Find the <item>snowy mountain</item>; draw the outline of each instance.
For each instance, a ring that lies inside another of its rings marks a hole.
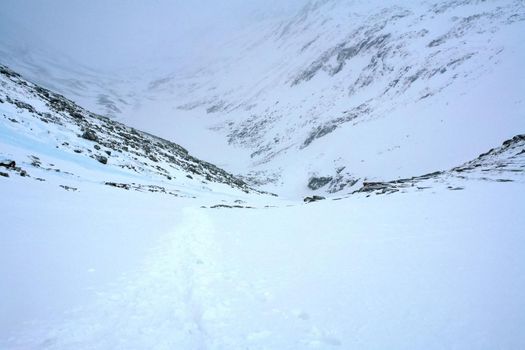
[[[294,197],[313,192],[329,192],[340,189],[355,190],[364,181],[385,181],[449,169],[470,159],[523,131],[525,79],[523,71],[514,69],[525,59],[523,47],[525,8],[520,0],[470,1],[376,2],[330,0],[312,2],[290,20],[258,22],[229,40],[203,49],[203,54],[190,63],[156,62],[151,66],[135,67],[110,74],[79,72],[70,63],[58,64],[62,72],[39,76],[38,59],[18,60],[4,53],[15,68],[32,80],[53,88],[93,110],[165,138],[177,140],[194,153],[242,177],[253,185],[263,185],[265,189]],[[317,178],[334,179],[321,188],[307,186]],[[61,74],[75,77],[75,83],[60,79]],[[52,54],[42,54],[49,61]]]
[[[64,97],[27,81],[5,66],[0,66],[0,110],[3,120],[0,126],[3,164],[5,168],[18,171],[21,175],[30,177],[34,173],[38,173],[36,180],[45,181],[49,174],[60,173],[65,183],[73,181],[97,181],[110,186],[134,190],[168,193],[175,196],[192,196],[191,189],[203,190],[234,189],[246,192],[254,191],[241,180],[211,164],[192,157],[186,149],[172,142],[147,134],[87,111]],[[76,190],[76,187],[61,184],[62,188]],[[9,177],[9,173],[1,172],[2,176]],[[12,162],[13,166],[6,166]]]
[[[231,164],[221,155],[210,155],[214,161],[258,184],[270,183],[269,187],[278,192],[304,193],[310,180],[315,177],[335,178],[342,173],[348,184],[367,179],[382,180],[405,177],[450,168],[523,131],[525,79],[524,71],[514,69],[524,60],[523,41],[525,10],[523,1],[491,1],[389,2],[341,1],[332,0],[311,3],[292,19],[282,23],[262,23],[227,43],[209,49],[209,61],[194,73],[178,74],[154,80],[147,91],[157,98],[148,105],[161,104],[164,111],[147,120],[138,110],[128,122],[158,131],[183,119],[200,130],[206,127],[217,131],[230,146],[223,154],[239,153],[239,164]],[[178,135],[175,127],[164,131],[163,136]],[[321,191],[337,187],[328,183]],[[185,145],[198,148],[190,139]]]
[[[103,72],[82,66],[7,22],[0,23],[0,46],[0,350],[252,349],[525,349],[525,286],[525,68],[525,3],[520,0],[457,0],[401,1],[317,0],[286,21],[265,17],[229,38],[203,48],[202,54],[180,62],[160,59],[147,65]]]
[[[315,197],[292,201],[258,192],[221,169],[190,156],[183,147],[90,112],[61,96],[30,82],[3,65],[0,69],[0,211],[5,228],[0,234],[0,349],[167,349],[278,349],[389,348],[417,349],[468,348],[491,349],[501,347],[517,350],[525,345],[521,324],[525,323],[522,293],[525,287],[523,268],[523,200],[525,193],[525,135],[518,135],[472,160],[449,170],[389,181],[358,183],[352,193],[339,191],[325,200]],[[330,187],[338,181],[316,178]]]
[[[3,122],[0,126],[3,149],[1,155],[3,159],[2,166],[22,176],[31,178],[34,172],[39,173],[38,181],[45,181],[50,173],[53,177],[58,173],[64,182],[94,182],[122,189],[165,193],[175,196],[195,196],[195,192],[224,190],[228,191],[228,187],[245,192],[264,193],[248,186],[245,182],[210,163],[202,161],[190,155],[186,149],[174,143],[129,127],[105,117],[100,116],[86,110],[60,95],[27,81],[17,73],[4,66],[0,66],[1,82],[0,99]],[[439,183],[451,184],[458,178],[469,179],[464,175],[474,173],[471,177],[485,181],[523,181],[522,174],[525,168],[525,140],[523,135],[517,135],[513,139],[505,141],[502,146],[481,155],[474,160],[448,170],[384,182],[349,180],[344,176],[343,168],[337,169],[335,177],[311,177],[308,185],[313,191],[327,186],[329,192],[336,193],[348,187],[356,187],[352,193],[381,191],[385,193],[397,192],[401,188],[417,186],[418,189],[433,188]],[[63,189],[77,191],[77,187],[61,184]],[[9,172],[0,172],[3,177],[10,177]],[[424,179],[427,184],[425,188],[421,183]]]
[[[311,197],[309,203],[261,194],[215,166],[192,157],[180,146],[92,113],[57,94],[29,82],[3,65],[0,70],[0,211],[4,228],[0,235],[0,349],[245,349],[341,349],[366,348],[440,349],[444,348],[519,349],[525,345],[521,324],[525,323],[523,301],[525,282],[523,254],[525,218],[522,213],[525,184],[525,135],[519,135],[451,170],[385,182],[362,182],[352,194],[337,194],[326,199]]]

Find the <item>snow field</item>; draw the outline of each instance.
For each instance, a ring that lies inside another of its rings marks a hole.
[[[522,229],[523,187],[519,184],[474,182],[464,191],[417,192],[399,195],[369,197],[357,196],[339,201],[327,201],[308,205],[273,202],[275,208],[245,209],[204,209],[199,206],[215,202],[212,196],[194,201],[149,194],[113,190],[108,204],[117,204],[114,211],[100,210],[92,203],[102,195],[94,190],[77,193],[64,192],[51,203],[39,200],[37,192],[28,209],[27,198],[31,192],[17,185],[8,189],[2,181],[2,190],[9,194],[10,202],[2,201],[2,209],[13,228],[2,234],[1,257],[3,294],[1,299],[4,315],[19,315],[16,323],[2,316],[3,325],[11,325],[2,334],[0,343],[7,349],[306,349],[359,348],[370,349],[467,349],[521,349],[525,343],[520,327],[525,321],[525,303],[521,297],[525,282]],[[262,207],[267,199],[255,196],[252,201]],[[43,214],[48,225],[40,225]],[[67,198],[69,206],[60,205]]]

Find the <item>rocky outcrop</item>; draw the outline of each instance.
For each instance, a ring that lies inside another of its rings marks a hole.
[[[63,139],[57,147],[66,152],[76,153],[80,157],[90,157],[102,164],[107,165],[109,155],[118,154],[119,163],[111,164],[140,174],[147,172],[155,176],[170,180],[174,179],[176,172],[182,170],[192,177],[199,177],[194,181],[222,183],[245,192],[257,191],[250,187],[242,180],[212,164],[191,156],[186,149],[175,143],[135,129],[105,117],[89,112],[66,98],[58,94],[27,81],[18,74],[7,67],[0,65],[1,92],[6,95],[6,103],[10,103],[19,109],[29,112],[30,116],[47,124],[55,124],[74,135],[72,139]],[[48,110],[41,108],[36,108],[27,102],[37,100],[46,106]],[[26,103],[9,95],[24,96],[28,98]],[[86,140],[97,144],[86,145]],[[26,126],[22,123],[21,128]]]

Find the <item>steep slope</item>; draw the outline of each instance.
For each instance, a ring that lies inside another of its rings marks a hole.
[[[353,193],[361,193],[391,194],[400,191],[404,193],[413,190],[419,191],[430,189],[435,190],[446,186],[451,190],[462,190],[467,186],[475,182],[512,182],[525,183],[525,135],[518,135],[510,139],[505,141],[501,146],[482,154],[475,159],[464,164],[447,171],[439,171],[419,176],[387,182],[364,182],[361,188]]]
[[[210,128],[218,132],[226,142],[217,141],[217,148],[227,150],[210,154],[213,160],[257,183],[265,183],[281,192],[304,193],[311,177],[335,177],[342,172],[348,184],[364,178],[384,180],[450,168],[523,131],[525,111],[525,72],[520,63],[525,60],[523,33],[525,29],[525,8],[522,1],[450,1],[377,3],[373,2],[328,0],[312,3],[291,20],[283,23],[261,23],[228,42],[209,49],[209,61],[201,65],[199,70],[179,72],[154,80],[146,91],[153,100],[130,114],[130,123],[168,134],[181,134],[174,128],[165,127],[182,120],[198,134],[198,129]],[[188,139],[186,143],[190,149],[203,147]],[[238,152],[235,163],[223,155]],[[145,111],[155,110],[155,117],[146,118]]]
[[[187,150],[174,143],[134,129],[87,111],[64,97],[25,80],[18,74],[4,66],[0,66],[0,110],[1,116],[0,129],[3,163],[3,167],[28,177],[38,172],[38,180],[44,181],[50,174],[60,173],[64,181],[80,179],[85,181],[98,182],[119,188],[169,193],[176,196],[181,195],[191,196],[187,189],[204,191],[229,190],[253,191],[243,181],[211,164],[192,157]],[[9,177],[9,173],[2,171],[3,177]],[[66,189],[72,188],[64,185]]]
[[[396,1],[382,2],[339,0],[312,1],[293,18],[283,21],[267,20],[255,23],[228,40],[207,47],[200,56],[185,63],[158,60],[149,66],[123,68],[120,72],[103,73],[85,69],[43,50],[28,49],[21,56],[18,43],[1,43],[0,55],[31,79],[64,94],[90,109],[165,138],[178,140],[197,156],[206,158],[253,184],[262,185],[267,189],[296,197],[306,193],[346,188],[363,181],[389,181],[454,167],[514,136],[523,133],[525,109],[525,71],[520,65],[524,60],[525,5],[519,0],[471,1]],[[339,179],[319,187],[316,178]]]

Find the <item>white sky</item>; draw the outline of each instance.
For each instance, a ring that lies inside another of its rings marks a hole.
[[[16,35],[29,46],[41,44],[58,51],[62,51],[79,62],[94,68],[109,68],[147,62],[152,59],[163,59],[177,57],[183,59],[191,54],[192,47],[205,40],[218,40],[229,35],[241,26],[263,17],[289,14],[305,4],[307,0],[130,0],[2,0],[2,9],[0,13],[0,21],[16,26],[16,30],[5,30],[0,35]]]

